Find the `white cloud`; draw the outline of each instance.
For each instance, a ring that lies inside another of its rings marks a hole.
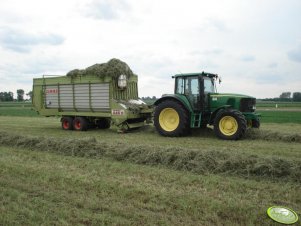
[[[210,1],[200,0],[175,1],[125,0],[76,0],[72,1],[48,0],[43,1],[35,0],[20,1],[16,0],[1,0],[0,5],[0,79],[0,91],[5,91],[23,88],[27,91],[31,89],[32,78],[44,74],[63,74],[75,68],[83,68],[96,63],[105,62],[114,57],[125,61],[139,76],[139,96],[159,96],[164,93],[173,91],[172,75],[178,73],[205,71],[217,73],[223,76],[223,82],[220,91],[244,93],[259,97],[272,97],[277,96],[284,91],[301,88],[299,42],[301,35],[301,1],[294,0],[241,1],[237,0],[229,1],[216,0]]]
[[[0,43],[3,48],[17,52],[21,52],[26,53],[30,52],[33,47],[37,45],[60,45],[64,42],[64,38],[62,36],[55,34],[31,34],[23,31],[13,30],[9,28],[0,28]]]
[[[85,11],[83,13],[85,16],[92,17],[96,19],[110,20],[119,19],[122,13],[131,9],[128,3],[124,0],[93,0],[93,1],[89,3],[84,7]]]
[[[296,49],[290,50],[287,54],[289,59],[296,62],[301,63],[301,43]]]
[[[256,57],[255,59],[255,56],[251,55],[244,55],[240,57],[241,60],[246,62],[250,62],[255,61]]]

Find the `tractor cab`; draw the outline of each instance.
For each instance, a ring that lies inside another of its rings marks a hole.
[[[186,97],[194,111],[205,111],[208,107],[208,93],[216,93],[216,87],[215,82],[218,77],[216,74],[212,74],[203,72],[201,73],[179,74],[172,77],[175,78],[175,95],[182,95]]]

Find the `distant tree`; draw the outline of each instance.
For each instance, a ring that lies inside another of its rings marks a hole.
[[[26,93],[26,96],[28,96],[30,101],[31,99],[32,101],[32,91],[28,91],[30,92]]]
[[[280,95],[280,99],[290,99],[291,97],[291,92],[284,92]]]
[[[7,101],[13,101],[13,93],[11,92],[0,92],[0,101],[6,102]]]
[[[294,92],[293,95],[293,101],[301,101],[301,92]]]
[[[142,97],[141,99],[147,104],[152,104],[156,101],[156,97],[155,96],[151,97],[147,96],[148,97]]]
[[[14,96],[13,92],[7,92],[6,97],[7,101],[14,101]]]
[[[24,101],[24,93],[25,93],[23,89],[18,89],[17,92],[17,100],[20,101]]]

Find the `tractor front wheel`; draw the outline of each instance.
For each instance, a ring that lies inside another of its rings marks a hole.
[[[242,114],[241,112],[235,110],[229,109],[224,109],[219,112],[216,116],[214,122],[214,129],[215,133],[219,138],[227,140],[237,140],[241,138],[244,134],[246,130],[247,126],[247,122],[245,118]]]
[[[181,104],[176,101],[172,100],[167,100],[162,102],[156,107],[154,115],[154,124],[156,128],[156,129],[161,135],[166,136],[175,137],[179,136],[183,136],[187,134],[189,130],[189,115],[187,111]]]

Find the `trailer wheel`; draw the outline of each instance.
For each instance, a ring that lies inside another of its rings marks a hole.
[[[75,117],[75,119],[73,121],[73,126],[75,130],[80,131],[86,131],[88,128],[89,123],[85,117]]]
[[[96,122],[97,127],[101,129],[106,129],[110,128],[111,121],[110,120],[105,118],[100,118],[102,119],[98,119]]]
[[[66,116],[61,118],[62,129],[67,130],[73,130],[73,118],[71,117]]]
[[[154,124],[156,128],[156,129],[161,135],[166,136],[174,137],[186,135],[189,131],[189,116],[187,111],[181,104],[176,101],[171,100],[167,100],[162,102],[156,107],[154,115]]]
[[[229,109],[224,109],[226,110],[221,110],[216,116],[214,122],[214,129],[215,133],[219,138],[227,140],[237,140],[241,138],[244,134],[246,130],[247,126],[247,122],[245,118],[242,114],[241,112],[235,110]]]

